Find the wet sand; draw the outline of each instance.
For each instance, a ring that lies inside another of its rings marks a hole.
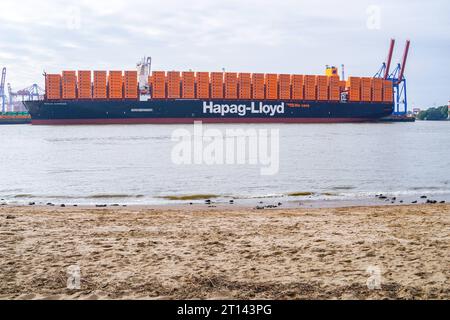
[[[0,299],[310,299],[450,299],[450,205],[383,206],[314,209],[308,208],[258,210],[228,206],[223,208],[210,208],[206,206],[164,207],[110,207],[104,208],[70,207],[0,206]],[[78,266],[81,274],[80,289],[67,289],[68,268],[72,266]],[[367,283],[370,276],[368,270],[380,271],[381,288],[369,290]]]

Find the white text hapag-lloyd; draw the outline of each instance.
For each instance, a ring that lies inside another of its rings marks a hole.
[[[237,114],[240,116],[244,116],[248,113],[255,114],[262,114],[270,116],[274,116],[276,114],[284,114],[285,105],[284,102],[278,105],[265,104],[261,102],[257,103],[253,102],[252,101],[250,106],[243,104],[215,104],[212,102],[203,102],[203,113],[218,114],[222,116],[229,114]]]

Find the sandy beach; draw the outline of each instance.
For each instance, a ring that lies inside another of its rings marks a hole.
[[[249,208],[173,208],[129,207],[105,208],[9,206],[0,206],[0,299],[355,299],[450,299],[450,205],[424,205],[309,209],[254,210]],[[79,267],[80,276],[80,289],[67,289],[68,272]],[[366,285],[372,276],[380,279],[381,288],[370,288]]]

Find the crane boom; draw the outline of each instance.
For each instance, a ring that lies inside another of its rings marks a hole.
[[[395,44],[395,39],[391,39],[389,52],[388,53],[386,64],[386,67],[384,77],[385,81],[389,76],[389,74],[392,60]]]
[[[406,43],[405,50],[403,56],[400,73],[398,79],[397,84],[402,82],[406,65],[407,60],[410,46],[410,40],[407,40]]]

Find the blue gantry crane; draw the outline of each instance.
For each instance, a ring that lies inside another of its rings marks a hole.
[[[402,62],[397,64],[397,65],[393,72],[390,73],[390,69],[395,45],[395,39],[391,39],[389,51],[386,62],[384,62],[382,66],[379,70],[374,77],[381,78],[392,81],[394,90],[394,110],[393,115],[399,116],[403,116],[407,115],[408,111],[407,84],[405,76],[405,72],[406,64],[409,52],[410,44],[410,40],[407,40],[402,60]]]

